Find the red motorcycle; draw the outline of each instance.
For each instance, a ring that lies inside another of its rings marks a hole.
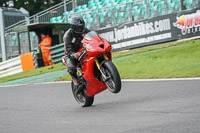
[[[73,82],[73,80],[71,85],[73,94],[77,102],[83,107],[87,107],[92,105],[94,100],[94,97],[96,94],[101,92],[108,88],[112,93],[118,93],[121,89],[121,79],[119,74],[118,71],[115,66],[112,62],[111,51],[112,48],[110,43],[104,39],[100,37],[99,37],[97,33],[93,31],[91,31],[85,35],[83,41],[82,39],[83,47],[78,51],[80,52],[80,56],[78,60],[79,64],[77,68],[77,72],[79,84],[79,86],[75,87]],[[81,86],[81,90],[77,91],[78,87],[80,90],[80,86]]]

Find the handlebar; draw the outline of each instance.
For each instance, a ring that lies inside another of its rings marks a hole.
[[[81,50],[80,57],[78,59],[79,62],[84,56],[87,56],[86,52],[87,54],[87,50],[88,49],[84,48]]]

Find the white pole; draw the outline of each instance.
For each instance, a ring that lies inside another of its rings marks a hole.
[[[5,43],[5,39],[4,26],[4,22],[3,9],[0,8],[0,25],[1,29],[0,27],[1,37],[1,42],[2,56],[2,61],[6,61],[6,54]]]
[[[66,16],[67,11],[66,4],[66,0],[64,0],[64,7],[65,17],[64,15],[66,22],[67,20],[67,14]]]
[[[66,6],[66,0],[64,0],[64,12],[66,12],[67,11]]]
[[[25,9],[21,7],[19,10],[24,14],[26,14],[25,18],[26,24],[30,24],[29,16],[29,12]]]

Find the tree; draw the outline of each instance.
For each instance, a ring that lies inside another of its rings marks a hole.
[[[63,2],[63,0],[13,0],[14,6],[14,8],[19,9],[21,7],[22,7],[28,11],[29,11],[29,12],[31,16],[44,10],[57,4],[61,2]],[[8,2],[11,0],[1,0],[0,3],[0,7],[7,7],[9,6]]]
[[[1,0],[0,3],[0,7],[7,6],[5,7],[9,6],[5,4],[10,0]]]

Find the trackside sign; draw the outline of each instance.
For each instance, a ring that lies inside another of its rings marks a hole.
[[[187,34],[200,32],[200,11],[198,10],[197,9],[196,13],[187,14],[181,15],[182,16],[176,18],[177,20],[174,24],[174,26],[181,30],[182,35],[186,35]]]
[[[112,31],[100,34],[100,36],[104,37],[106,39],[110,42],[114,42],[116,43],[123,40],[132,38],[137,37],[149,35],[153,35],[152,34],[161,32],[171,30],[170,21],[170,19],[164,19],[162,20],[161,20],[153,22],[142,22],[136,23],[132,26],[128,26],[126,25],[122,28],[121,29],[115,28]],[[147,42],[152,40],[146,40]]]
[[[172,40],[173,34],[171,31],[171,30],[173,26],[170,17],[172,15],[167,15],[167,17],[165,16],[163,16],[147,20],[133,23],[127,24],[122,27],[115,27],[98,31],[99,35],[104,38],[108,41],[111,42],[113,49],[121,49],[132,48],[151,44],[158,43],[163,40],[168,41],[169,39]]]
[[[189,37],[200,34],[200,11],[197,9],[193,9],[193,10],[176,13],[166,15],[162,16],[158,16],[158,17],[133,23],[126,24],[122,26],[119,26],[101,30],[97,31],[101,37],[105,38],[107,41],[111,42],[113,49],[117,49],[120,50],[138,47],[159,43],[176,40],[183,38]]]

